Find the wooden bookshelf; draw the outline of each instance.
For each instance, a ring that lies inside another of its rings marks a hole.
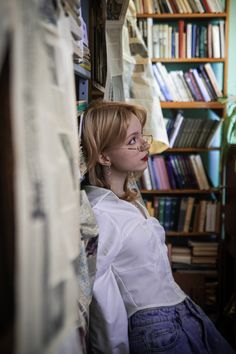
[[[205,26],[209,23],[213,24],[218,21],[224,20],[224,32],[225,36],[224,40],[225,50],[223,54],[221,53],[220,58],[207,57],[208,54],[202,54],[206,57],[180,58],[171,58],[166,56],[175,56],[174,50],[161,51],[161,46],[155,54],[166,57],[151,57],[151,63],[160,63],[173,70],[180,68],[184,72],[183,68],[196,68],[199,64],[211,63],[213,70],[218,68],[222,75],[222,90],[224,97],[227,93],[228,57],[229,8],[229,0],[225,1],[225,11],[221,13],[166,13],[156,14],[138,13],[137,17],[142,23],[141,29],[146,18],[147,23],[147,28],[151,21],[147,19],[153,19],[153,24],[168,24],[170,27],[178,29],[178,21],[182,20],[185,22],[184,27],[189,23],[199,24],[199,26]],[[206,190],[193,189],[141,190],[142,195],[146,201],[153,202],[152,206],[155,211],[154,215],[158,215],[158,209],[162,215],[162,221],[167,211],[163,211],[169,200],[193,197],[197,204],[200,200],[218,200],[220,212],[222,211],[222,200],[223,182],[222,175],[219,174],[219,186],[215,188],[210,188]],[[163,111],[163,116],[171,118],[170,112],[173,111],[172,118],[178,110],[185,112],[183,116],[191,117],[191,112],[195,112],[193,118],[197,116],[199,111],[199,117],[207,118],[212,118],[210,112],[214,112],[219,118],[224,118],[226,114],[226,106],[217,100],[208,102],[202,101],[190,101],[186,102],[166,101],[161,101],[160,104]],[[212,156],[211,152],[215,152],[219,157],[222,152],[222,149],[217,142],[218,146],[208,147],[182,147],[178,143],[176,147],[168,149],[163,153],[164,155],[179,154],[204,154],[204,157]],[[172,239],[169,241],[174,244],[178,243],[177,239],[180,237],[186,241],[190,238],[195,237],[196,241],[200,236],[207,240],[216,235],[218,241],[221,242],[221,234],[217,232],[180,232],[172,230],[166,233],[168,238],[174,238],[174,242]],[[152,42],[145,37],[147,43],[148,51],[153,53],[153,48],[149,47]],[[216,268],[220,270],[221,261],[219,253]],[[217,166],[217,170],[222,172],[221,159]],[[219,306],[213,305],[213,310],[219,314]],[[215,276],[220,282],[220,274],[217,270]],[[191,270],[191,266],[185,265],[185,269]],[[180,207],[179,199],[176,206]],[[181,170],[181,165],[178,169]]]
[[[172,14],[147,14],[137,14],[137,18],[151,18],[161,20],[167,20],[169,21],[179,19],[218,19],[225,18],[228,16],[226,12],[222,12],[224,13],[205,13],[201,14],[199,13],[195,13],[189,14],[191,13],[185,14],[178,13]]]
[[[221,188],[211,188],[207,190],[193,189],[178,189],[160,190],[147,190],[141,189],[141,192],[143,195],[148,194],[162,195],[165,194],[174,194],[179,195],[188,194],[188,195],[192,194],[207,195],[213,193],[221,193]]]
[[[170,148],[165,151],[165,153],[198,153],[203,152],[216,151],[220,151],[223,149],[219,147],[211,147],[193,148],[182,147],[178,148],[177,147],[175,148]]]
[[[161,108],[166,109],[209,109],[216,110],[214,109],[220,110],[218,109],[223,110],[225,109],[225,105],[219,102],[207,102],[203,101],[199,102],[193,101],[195,102],[161,102]]]
[[[223,63],[225,62],[225,58],[152,58],[151,60],[154,64],[155,62],[168,63],[172,64],[175,63],[206,63],[204,62],[217,63],[221,62]]]

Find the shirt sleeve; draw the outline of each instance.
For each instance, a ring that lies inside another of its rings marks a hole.
[[[107,272],[95,280],[93,294],[93,298],[91,306],[90,327],[90,354],[100,353],[107,354],[129,354],[128,331],[128,322],[126,310],[117,284],[111,268]]]
[[[112,264],[122,245],[122,237],[116,224],[107,218],[107,216],[103,218],[103,222],[99,222],[100,215],[95,214],[98,220],[99,230],[99,239],[97,261],[97,268],[95,280],[93,288],[93,298],[90,310],[90,323],[89,340],[90,354],[108,354],[129,354],[128,329],[128,318],[123,299],[122,299],[118,285],[116,281],[114,273],[112,269]]]

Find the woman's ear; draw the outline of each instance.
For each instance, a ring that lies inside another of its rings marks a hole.
[[[99,155],[99,159],[98,160],[100,164],[105,166],[109,166],[111,165],[111,161],[109,157],[106,153],[102,153]]]

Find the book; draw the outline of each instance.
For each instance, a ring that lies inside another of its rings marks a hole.
[[[205,200],[200,200],[199,205],[199,211],[198,226],[196,231],[200,232],[204,232],[205,228],[206,211],[207,201]]]
[[[189,227],[192,213],[194,201],[196,199],[192,197],[188,197],[187,204],[186,213],[184,222],[183,226],[183,230],[184,232],[188,232],[189,231]]]
[[[142,0],[143,2],[144,13],[148,14],[152,14],[153,13],[152,0]]]
[[[162,76],[158,68],[155,64],[152,65],[153,71],[153,73],[156,80],[164,97],[166,101],[173,101],[173,99],[166,84],[166,83],[163,78],[163,74]]]
[[[153,56],[153,44],[152,35],[153,19],[151,18],[147,18],[147,44],[148,54],[149,58],[152,58]]]
[[[219,243],[214,241],[196,241],[188,240],[188,246],[191,247],[195,248],[195,249],[199,248],[200,249],[218,249],[219,245]]]
[[[203,185],[203,189],[209,189],[210,187],[205,170],[203,164],[201,157],[199,154],[196,154],[194,157],[194,158],[196,162],[197,168],[200,178],[202,181]]]
[[[154,169],[153,162],[151,157],[149,157],[148,160],[148,169],[151,181],[152,189],[159,189],[158,180],[156,179],[156,175],[154,171]]]
[[[204,67],[211,83],[213,87],[217,97],[222,97],[223,95],[220,89],[219,88],[216,78],[216,77],[212,68],[210,64],[211,63],[207,63],[203,65],[205,66]]]
[[[212,122],[214,122],[212,127],[210,131],[209,132],[208,137],[207,135],[206,140],[203,144],[204,146],[209,147],[210,147],[214,139],[217,134],[217,133],[222,125],[224,120],[223,119],[223,118],[219,120],[215,120]]]
[[[185,73],[184,72],[184,76],[188,86],[193,96],[196,101],[203,101],[204,99],[202,95],[194,78],[193,72],[189,71]]]
[[[177,136],[179,132],[184,119],[184,117],[182,113],[180,112],[179,111],[174,119],[174,124],[169,137],[169,143],[170,147],[173,147]]]
[[[197,6],[194,0],[189,0],[189,3],[193,11],[193,13],[199,13],[199,11]]]
[[[198,187],[198,188],[202,190],[206,188],[205,187],[204,183],[202,179],[199,171],[197,165],[195,158],[195,156],[194,155],[190,155],[189,158],[193,172],[197,181]]]
[[[185,246],[172,246],[172,254],[187,254],[187,255],[191,254],[191,251],[189,247]]]
[[[191,264],[191,258],[192,260],[191,254],[174,254],[172,251],[171,260],[174,263],[178,263]]]
[[[153,189],[152,187],[152,183],[150,173],[148,168],[146,168],[143,173],[142,177],[141,178],[143,183],[144,189],[148,190],[152,190]]]
[[[158,24],[154,24],[152,28],[152,32],[153,48],[153,57],[155,58],[159,58],[160,56],[160,44],[159,39],[160,41],[159,34],[159,26]]]
[[[222,20],[220,20],[219,23],[220,39],[220,57],[223,58],[225,57],[225,22]]]
[[[192,25],[193,24],[189,23],[186,26],[186,57],[188,58],[192,58]]]
[[[216,265],[217,259],[215,256],[192,256],[191,261],[191,263],[196,264],[212,264]]]
[[[184,42],[184,22],[185,21],[182,20],[178,21],[178,25],[179,41],[179,58],[183,58],[185,57]]]
[[[200,77],[197,69],[190,69],[190,71],[193,75],[198,87],[200,91],[204,101],[209,102],[211,99],[202,81],[202,78]]]
[[[204,13],[205,11],[200,0],[195,0],[195,3],[198,8],[198,10],[200,13]]]
[[[166,167],[169,181],[171,189],[175,189],[177,188],[177,184],[175,178],[175,177],[171,163],[171,162],[168,157],[165,160]]]
[[[213,47],[212,45],[213,53],[213,58],[219,58],[221,57],[220,42],[220,34],[219,25],[212,25],[212,41]]]
[[[161,197],[158,200],[158,219],[161,225],[163,225],[164,221],[164,214],[165,202],[165,198]]]
[[[206,72],[204,68],[204,65],[200,64],[198,68],[202,75],[207,86],[211,99],[215,100],[217,97],[217,96],[212,85]]]
[[[164,218],[163,228],[164,227],[166,231],[170,231],[171,229],[171,222],[172,212],[171,214],[172,202],[171,204],[172,198],[170,197],[166,197],[165,200]]]
[[[187,207],[187,200],[189,200],[185,197],[181,199],[180,205],[179,216],[178,225],[178,229],[176,229],[180,232],[183,232],[184,222],[185,222],[185,218]]]
[[[212,53],[212,23],[208,23],[207,28],[207,54],[208,58],[212,58],[213,54]]]

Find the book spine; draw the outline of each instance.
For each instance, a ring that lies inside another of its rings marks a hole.
[[[202,81],[197,70],[198,69],[190,69],[190,70],[193,74],[195,80],[201,93],[203,97],[204,101],[209,102],[211,99],[203,83],[202,82]]]
[[[206,72],[217,96],[218,97],[222,97],[223,95],[220,89],[219,88],[214,72],[210,64],[208,63],[207,62],[204,66]]]
[[[178,22],[179,41],[179,58],[183,58],[185,57],[184,42],[184,21],[182,20]]]

